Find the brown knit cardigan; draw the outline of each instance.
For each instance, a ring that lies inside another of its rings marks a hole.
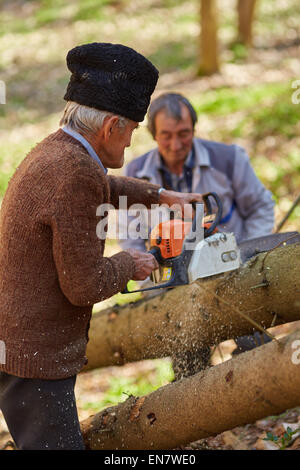
[[[0,370],[20,377],[54,379],[69,377],[79,372],[86,362],[85,354],[90,320],[93,304],[110,297],[123,289],[133,275],[134,265],[131,256],[124,251],[110,257],[103,256],[105,242],[96,236],[96,227],[101,219],[96,214],[97,207],[102,203],[110,203],[117,207],[119,195],[128,195],[128,204],[139,203],[147,205],[158,202],[158,186],[131,178],[107,176],[80,143],[59,129],[39,143],[25,158],[11,179],[2,203],[0,221],[0,342],[5,345],[5,363],[0,365]]]

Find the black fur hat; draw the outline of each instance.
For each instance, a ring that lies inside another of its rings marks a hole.
[[[119,44],[101,43],[92,43],[75,47],[67,53],[67,66],[72,73],[64,99],[97,109],[112,112],[138,122],[143,121],[145,115],[158,79],[158,71],[149,60],[131,48]]]

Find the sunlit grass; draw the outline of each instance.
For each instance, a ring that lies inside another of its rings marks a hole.
[[[271,99],[274,100],[278,99],[282,100],[281,96],[288,90],[291,97],[291,89],[288,84],[284,83],[258,84],[254,84],[248,87],[232,88],[220,88],[206,92],[204,96],[200,95],[194,99],[194,104],[199,114],[204,113],[208,113],[216,115],[225,115],[243,110],[247,110],[258,107],[264,102]]]
[[[100,303],[94,304],[93,309],[93,313],[96,313],[105,308],[116,305],[120,306],[140,300],[142,298],[141,293],[132,293],[126,294],[120,292],[120,293],[116,294],[108,299]],[[136,290],[140,288],[136,282],[132,280],[128,282],[127,287],[129,291]],[[112,247],[109,240],[106,243],[106,247],[108,251],[108,255],[112,253]],[[122,251],[120,247],[118,251]]]
[[[280,198],[285,197],[289,194],[293,194],[300,190],[300,148],[299,151],[295,151],[282,156],[282,158],[274,160],[269,159],[261,155],[257,156],[253,161],[253,165],[258,176],[263,181],[267,181],[269,188],[273,194],[277,203],[279,202]]]
[[[11,143],[7,144],[1,148],[0,153],[0,195],[4,195],[9,180],[17,167],[32,146],[34,142],[25,140],[17,144]]]
[[[126,400],[129,396],[133,396],[137,397],[146,395],[167,384],[174,380],[174,372],[170,361],[162,360],[155,360],[155,370],[150,372],[148,371],[141,373],[135,377],[119,377],[113,376],[110,378],[108,387],[101,400],[97,401],[87,402],[83,404],[82,408],[86,410],[93,410],[94,412],[98,412],[108,406],[116,405]]]

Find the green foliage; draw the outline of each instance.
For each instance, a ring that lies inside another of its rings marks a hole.
[[[77,12],[74,14],[73,19],[75,21],[93,20],[97,20],[103,19],[104,16],[103,7],[108,5],[113,2],[109,0],[79,0],[77,7]]]
[[[253,113],[253,118],[255,125],[255,129],[254,136],[256,139],[266,137],[264,136],[281,134],[289,138],[294,137],[297,133],[297,125],[299,121],[299,107],[291,102],[291,89],[285,91],[278,96],[266,106],[263,106]]]
[[[85,403],[83,407],[85,409],[92,409],[95,413],[108,406],[116,405],[121,402],[125,401],[130,396],[141,396],[146,395],[174,380],[174,375],[171,363],[164,360],[156,361],[156,370],[150,374],[145,373],[135,377],[112,377],[109,382],[109,387],[101,401],[89,402]]]
[[[194,98],[193,103],[200,116],[202,113],[220,116],[239,111],[245,111],[254,110],[264,102],[264,101],[278,98],[282,101],[282,94],[287,91],[287,84],[277,83],[272,83],[270,84],[256,84],[246,87],[234,88],[224,87],[211,91],[206,92],[205,95],[200,95]]]
[[[194,65],[195,57],[195,45],[181,38],[179,41],[166,41],[164,45],[159,48],[152,54],[148,57],[152,62],[156,64],[156,67],[160,70],[163,68],[165,71],[178,69],[184,70]]]
[[[128,303],[134,302],[141,299],[142,298],[141,293],[135,293],[129,294],[123,295],[125,294],[117,293],[113,298],[114,303],[118,305],[124,305]],[[139,286],[136,282],[132,280],[128,282],[127,287],[129,291],[135,290],[140,288]]]
[[[12,143],[8,142],[0,148],[0,195],[4,195],[9,181],[15,170],[30,149],[32,145],[32,141],[25,140],[17,143]]]
[[[273,194],[278,209],[285,214],[299,190],[300,184],[300,152],[297,142],[299,134],[299,105],[295,105],[292,101],[293,90],[289,81],[285,83],[274,83],[254,84],[246,87],[234,88],[224,87],[209,91],[203,94],[196,94],[192,95],[192,101],[198,113],[200,136],[202,116],[214,124],[211,134],[211,139],[239,143],[236,139],[241,139],[242,143],[246,141],[251,145],[250,150],[251,161],[259,178]],[[299,219],[300,211],[297,207],[288,221],[295,224]],[[293,146],[291,139],[295,139],[295,145]],[[268,142],[272,142],[270,151]]]
[[[6,29],[3,22],[9,22],[10,32],[22,34],[29,33],[33,30],[45,27],[54,26],[54,23],[71,22],[81,20],[98,20],[103,19],[103,7],[113,4],[114,0],[80,0],[72,2],[65,0],[33,0],[26,2],[32,6],[29,14],[20,17],[16,14],[12,15],[9,10],[3,12],[2,23],[0,20],[0,33],[5,34]]]
[[[60,13],[61,9],[65,6],[65,0],[41,0],[39,3],[39,7],[34,14],[35,26],[37,28],[56,21],[60,18]]]
[[[258,177],[263,181],[267,181],[270,190],[275,195],[277,200],[288,193],[293,194],[300,186],[300,150],[295,149],[294,151],[285,155],[281,155],[281,159],[272,160],[262,155],[258,155],[254,160],[253,164]],[[292,216],[295,217],[296,213]]]
[[[231,45],[231,51],[233,52],[233,56],[231,60],[233,62],[240,62],[245,60],[248,56],[248,49],[245,45],[241,43],[236,42]]]
[[[297,429],[293,431],[290,427],[287,427],[287,429],[284,433],[282,437],[279,437],[270,432],[267,432],[267,436],[264,440],[273,442],[278,446],[280,450],[285,450],[291,442],[292,440],[293,435],[294,435],[299,432],[300,432],[300,428]]]

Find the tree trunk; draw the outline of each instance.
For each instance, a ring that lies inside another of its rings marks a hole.
[[[109,308],[92,316],[87,350],[88,364],[84,370],[123,364],[140,360],[166,357],[183,358],[190,362],[186,367],[191,368],[191,358],[196,361],[197,371],[197,355],[206,348],[235,337],[251,334],[257,329],[251,321],[255,321],[264,328],[294,321],[300,320],[300,243],[283,247],[280,247],[252,258],[237,271],[200,280],[190,285],[178,287],[151,299],[120,307]]]
[[[219,68],[218,59],[217,23],[217,13],[216,0],[201,0],[201,5],[200,20],[201,24],[200,43],[200,62],[198,70],[198,75],[209,75],[217,72]]]
[[[256,0],[238,0],[238,42],[242,43],[247,46],[252,46],[252,29]]]
[[[281,413],[300,404],[300,330],[293,334],[272,342],[236,357],[219,365],[201,372],[193,376],[165,386],[148,395],[139,398],[131,397],[125,402],[105,410],[89,418],[80,424],[87,448],[94,450],[103,449],[109,450],[124,449],[136,450],[171,449],[208,437],[247,423],[251,423],[264,417]]]

